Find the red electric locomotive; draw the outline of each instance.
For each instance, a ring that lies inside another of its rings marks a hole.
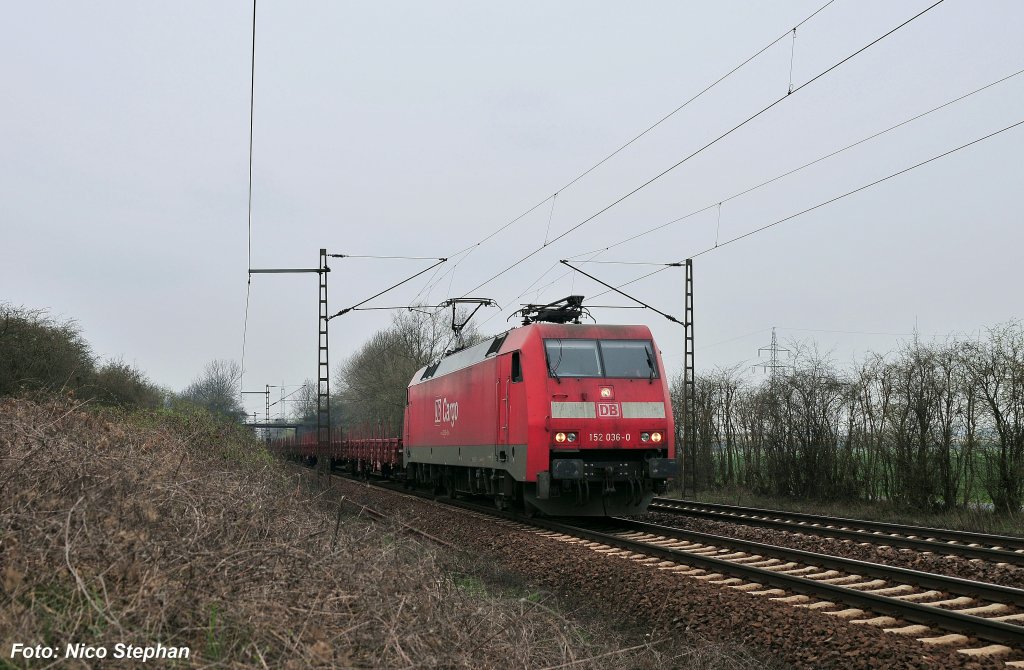
[[[449,355],[417,372],[409,384],[404,426],[404,469],[409,482],[434,486],[453,495],[459,493],[492,495],[500,507],[521,507],[553,515],[614,515],[643,513],[651,499],[677,471],[674,448],[674,426],[667,381],[659,352],[646,326],[578,324],[582,296],[572,296],[527,315],[526,325]]]

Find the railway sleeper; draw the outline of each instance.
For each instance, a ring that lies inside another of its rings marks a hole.
[[[993,644],[982,647],[967,649],[959,649],[958,652],[965,655],[973,657],[995,657],[1008,655],[1014,651],[1006,645]]]
[[[866,613],[863,609],[853,608],[847,608],[845,609],[823,612],[828,615],[843,619],[851,619],[862,616]]]
[[[969,642],[969,638],[965,635],[953,633],[933,637],[926,637],[918,638],[918,642],[931,646],[937,646],[955,644],[963,644]]]

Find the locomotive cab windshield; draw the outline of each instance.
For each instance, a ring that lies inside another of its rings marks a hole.
[[[659,376],[653,353],[653,346],[650,340],[569,339],[556,338],[545,340],[545,348],[550,376],[557,378],[570,377],[580,378],[589,377],[643,379],[653,380]]]

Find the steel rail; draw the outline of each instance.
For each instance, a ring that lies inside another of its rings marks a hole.
[[[1011,547],[1024,550],[1024,537],[1000,535],[912,525],[786,511],[671,498],[657,497],[652,501],[659,505],[694,506],[742,515],[747,514],[796,519],[810,523],[820,523],[837,524],[852,528],[858,527],[866,530],[915,535],[919,537],[931,537],[949,541],[983,543],[993,546]]]
[[[976,637],[981,640],[1012,646],[1024,651],[1024,627],[1013,624],[878,594],[709,556],[621,537],[610,532],[537,517],[527,518],[515,513],[456,499],[445,499],[423,492],[374,483],[379,488],[487,516],[500,518],[648,556],[742,578],[795,593],[862,608],[868,611],[896,617],[909,622]],[[764,556],[797,561],[809,566],[840,570],[856,575],[887,579],[896,585],[910,583],[914,586],[1024,607],[1024,590],[873,563],[759,543],[625,519],[611,518],[619,531],[640,532],[676,539],[692,539],[705,546],[709,544]]]
[[[1024,627],[1013,624],[908,601],[766,569],[620,537],[610,533],[535,517],[527,521],[529,524],[610,546],[678,563],[683,563],[803,594],[855,606],[908,621],[953,632],[972,635],[980,639],[1024,649]],[[706,534],[679,531],[719,546],[744,546],[758,554],[805,560],[809,556],[822,561],[818,566],[839,565],[840,560],[858,564],[857,573],[869,571],[878,577],[887,572],[890,578],[914,575],[916,585],[928,588],[943,582],[945,591],[967,593],[965,585],[977,586],[976,592],[999,595],[999,602],[1017,602],[1024,597],[1023,590],[880,565],[799,551]],[[670,537],[679,529],[617,519],[636,530],[642,527],[655,527],[659,535]]]
[[[1024,609],[1024,589],[915,570],[911,569],[762,543],[622,518],[612,517],[612,521],[620,529],[643,532],[719,546],[786,560],[797,560],[806,565],[838,570],[845,572],[907,583],[925,588],[938,590],[957,595],[964,595],[1017,606]]]
[[[769,527],[867,542],[880,543],[920,550],[959,554],[968,557],[1024,565],[1024,538],[854,519],[809,514],[666,498],[654,498],[648,511],[657,511],[730,521],[764,527]]]

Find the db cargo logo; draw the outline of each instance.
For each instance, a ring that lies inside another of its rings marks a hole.
[[[600,402],[596,404],[598,418],[620,418],[620,407],[618,403]]]
[[[446,423],[453,427],[458,419],[458,402],[450,402],[445,398],[435,399],[435,413],[434,424],[441,424]]]

